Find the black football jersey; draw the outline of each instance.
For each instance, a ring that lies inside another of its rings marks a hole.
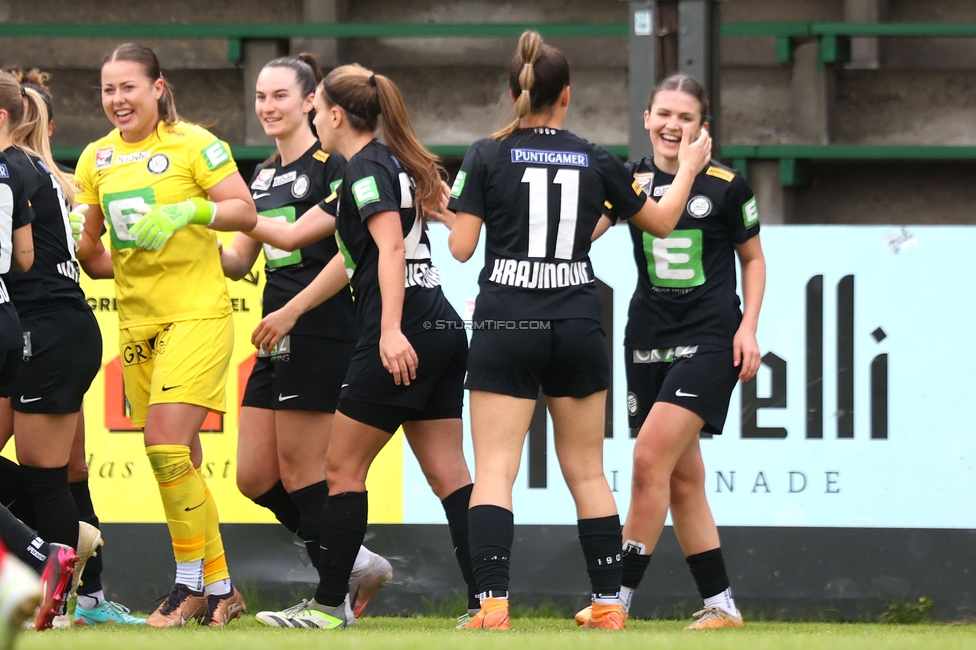
[[[482,218],[486,230],[485,261],[480,277],[475,313],[476,320],[506,318],[559,319],[580,318],[601,319],[602,303],[589,256],[592,233],[609,199],[623,217],[630,218],[642,208],[647,199],[617,157],[567,131],[540,127],[520,130],[501,140],[483,139],[473,144],[467,153],[452,189],[450,208]]]
[[[11,264],[13,251],[12,232],[34,221],[34,215],[25,191],[24,182],[18,168],[10,163],[5,155],[0,151],[0,353],[23,346],[23,336],[18,315],[6,284],[16,272],[11,272]]]
[[[715,344],[729,347],[741,320],[740,301],[736,289],[735,244],[740,244],[757,235],[760,228],[755,196],[746,181],[733,170],[713,161],[694,180],[686,207],[675,228],[667,238],[658,238],[629,225],[638,274],[637,288],[631,302],[625,336],[625,347],[639,349],[656,349],[682,345]],[[639,161],[626,163],[635,180],[657,201],[665,194],[674,177],[656,169],[650,156]]]
[[[422,218],[414,204],[414,181],[385,145],[373,140],[348,162],[340,193],[338,220],[338,235],[348,269],[352,271],[351,281],[363,343],[379,342],[382,306],[378,280],[378,248],[365,223],[369,217],[380,212],[393,211],[399,214],[404,238],[406,267],[404,282],[405,290],[400,329],[406,335],[428,331],[437,319],[457,320],[456,314],[442,293],[439,273],[432,263],[429,240]]]
[[[14,146],[5,151],[9,163],[16,168],[24,182],[25,191],[34,213],[32,228],[34,247],[34,263],[26,273],[16,273],[9,276],[7,285],[18,313],[22,315],[66,307],[90,309],[80,286],[80,270],[76,260],[74,242],[68,217],[69,207],[61,187],[54,176],[41,160],[26,154]]]
[[[337,190],[342,181],[345,163],[341,155],[325,153],[317,142],[298,159],[287,165],[281,165],[279,157],[257,167],[250,184],[253,199],[261,217],[293,223],[314,206],[318,205],[335,216]],[[267,280],[264,292],[262,314],[266,315],[279,309],[311,283],[339,251],[334,237],[328,237],[291,253],[264,243]],[[346,286],[340,292],[300,317],[291,331],[295,335],[317,336],[339,341],[356,341],[358,334],[351,294]]]

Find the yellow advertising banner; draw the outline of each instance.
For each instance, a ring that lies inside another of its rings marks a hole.
[[[126,414],[118,336],[118,321],[114,284],[111,280],[92,280],[83,274],[81,284],[98,322],[103,338],[102,368],[85,397],[86,444],[90,488],[100,521],[112,523],[165,523],[165,518],[156,483],[146,456],[141,431],[134,428]],[[228,283],[234,314],[235,343],[227,388],[227,414],[211,413],[204,423],[201,436],[204,458],[201,470],[218,504],[221,521],[227,523],[276,523],[269,510],[256,505],[238,491],[236,481],[239,405],[257,352],[249,340],[261,317],[261,300],[265,279],[263,256],[244,280]],[[371,523],[401,523],[403,518],[403,436],[398,432],[374,462],[367,481],[370,499],[369,514]],[[225,245],[229,245],[235,233],[218,233]],[[14,445],[12,441],[4,451],[4,455],[15,458]]]

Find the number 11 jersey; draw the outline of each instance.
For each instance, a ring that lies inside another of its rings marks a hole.
[[[452,189],[450,209],[475,215],[484,221],[486,233],[485,264],[479,279],[480,292],[475,307],[475,319],[555,319],[586,318],[601,321],[602,303],[589,257],[590,239],[607,201],[619,207],[620,218],[630,218],[641,209],[647,198],[620,161],[605,150],[563,130],[544,127],[519,130],[501,140],[483,139],[473,144],[466,155]]]

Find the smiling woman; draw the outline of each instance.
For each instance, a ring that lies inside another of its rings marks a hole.
[[[210,626],[222,626],[240,615],[245,603],[230,581],[219,531],[216,505],[201,475],[194,469],[202,463],[198,430],[209,411],[225,412],[225,389],[233,339],[231,309],[214,230],[250,230],[256,222],[256,210],[226,144],[201,127],[182,121],[153,50],[130,43],[117,47],[103,62],[101,73],[102,107],[115,130],[87,147],[78,161],[77,178],[80,187],[71,219],[78,241],[78,258],[89,256],[107,220],[116,288],[122,350],[141,344],[154,353],[122,368],[133,425],[143,427],[147,451],[160,491],[177,560],[176,583],[167,599],[148,620],[149,626],[178,626],[195,617]]]
[[[167,126],[174,126],[180,119],[176,109],[172,88],[165,82],[154,55],[150,58],[147,53],[139,49],[122,46],[104,63],[102,71],[102,105],[109,120],[118,128],[124,139],[129,142],[138,142],[145,139],[156,127],[160,119]]]
[[[249,186],[260,215],[256,227],[248,234],[240,233],[221,254],[225,275],[238,280],[251,269],[263,247],[267,280],[263,297],[263,319],[251,337],[259,354],[247,383],[240,412],[237,482],[241,493],[268,509],[292,532],[300,533],[312,564],[318,566],[321,520],[328,491],[325,476],[325,459],[341,386],[359,334],[343,260],[334,237],[337,189],[347,165],[341,154],[323,150],[312,128],[313,100],[322,72],[312,54],[270,60],[257,76],[254,107],[267,135],[275,138],[276,154],[256,169]],[[375,592],[392,577],[390,563],[360,546],[349,584],[351,605],[357,617]],[[258,614],[260,620],[273,626],[283,619]]]
[[[625,613],[648,565],[670,510],[677,536],[705,605],[688,629],[708,629],[743,625],[733,598],[716,527],[704,492],[705,471],[699,443],[699,432],[721,435],[736,380],[749,381],[757,372],[761,358],[755,335],[765,282],[765,264],[759,240],[759,220],[752,189],[732,170],[712,161],[697,170],[685,205],[672,232],[660,232],[631,221],[630,230],[639,279],[630,307],[625,339],[630,427],[639,431],[634,450],[632,499],[624,528],[621,596]],[[661,204],[681,173],[680,154],[683,133],[707,130],[708,102],[703,86],[689,75],[677,74],[660,81],[652,94],[643,120],[653,147],[653,156],[627,164],[635,182]],[[745,306],[742,312],[736,290],[735,255],[740,258]],[[588,607],[577,615],[577,622],[585,622],[593,613]]]

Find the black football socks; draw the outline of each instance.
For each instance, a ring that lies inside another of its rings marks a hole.
[[[473,484],[469,484],[457,490],[445,498],[442,503],[448,522],[455,556],[464,580],[467,586],[468,609],[477,609],[480,605],[477,595],[477,588],[471,568],[471,557],[469,548],[468,510]]]
[[[320,543],[319,566],[320,581],[315,594],[315,600],[318,604],[335,608],[343,602],[348,593],[348,582],[356,558],[366,533],[368,516],[368,500],[366,492],[346,492],[327,497],[325,501]]]
[[[512,512],[504,508],[492,505],[480,505],[469,508],[468,515],[469,545],[471,549],[471,567],[480,597],[508,598],[511,548],[514,540],[514,517]]]

